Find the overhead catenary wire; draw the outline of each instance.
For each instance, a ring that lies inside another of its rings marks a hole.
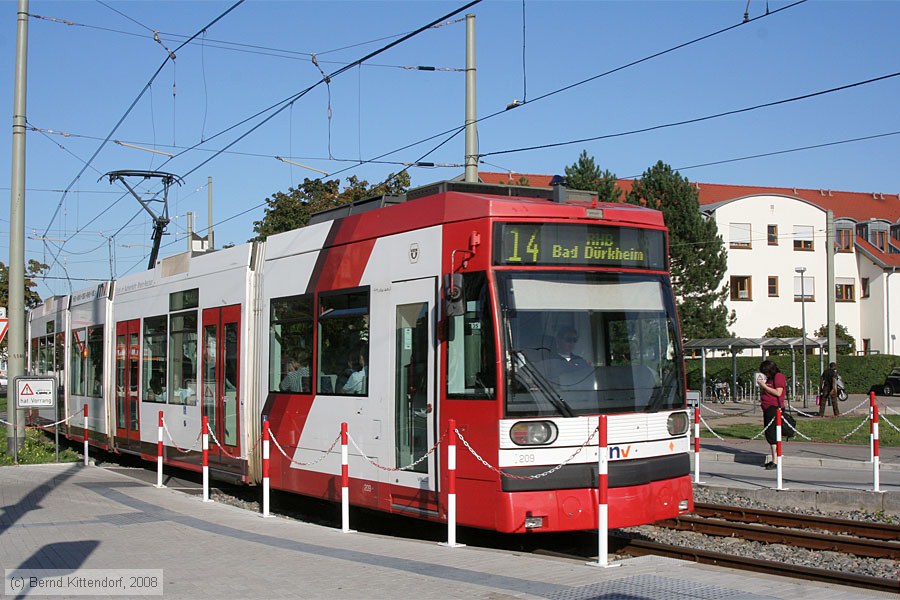
[[[900,76],[900,71],[819,91],[774,101],[689,119],[620,132],[570,140],[484,153],[479,156],[491,156],[558,147],[575,144],[627,136],[679,126],[697,123],[720,118],[805,100],[862,86],[883,81]]]
[[[68,186],[50,219],[44,234],[45,237],[59,213],[68,192],[79,179],[96,158],[135,107],[139,101],[151,86],[156,77],[160,74],[167,63],[172,59],[168,54],[164,60],[113,127],[109,133]],[[246,1],[238,0],[236,2],[182,44],[176,48],[175,53],[196,37],[214,25]],[[53,263],[55,264],[58,254],[53,257]]]

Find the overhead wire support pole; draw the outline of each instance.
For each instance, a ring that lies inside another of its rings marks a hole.
[[[25,311],[24,300],[25,276],[24,238],[26,142],[27,54],[29,0],[19,0],[17,15],[17,36],[12,137],[9,258],[8,273],[8,308],[9,326],[8,349],[8,377],[10,381],[25,374]],[[11,455],[16,455],[17,448],[24,443],[24,427],[25,411],[11,404],[7,408],[13,426],[7,428],[7,447]]]
[[[475,14],[466,14],[466,81],[465,126],[465,182],[474,182],[478,181],[477,167],[478,155],[476,121],[477,117],[476,100],[476,71],[475,48]]]
[[[152,235],[152,246],[147,269],[153,269],[157,260],[162,237],[170,220],[168,216],[168,193],[170,186],[174,183],[183,184],[183,180],[174,174],[157,171],[144,171],[122,170],[107,173],[104,177],[108,177],[110,182],[120,181],[138,201],[154,220],[154,227]],[[163,208],[161,214],[157,215],[149,206],[149,202],[144,200],[125,179],[127,177],[140,177],[144,179],[158,178],[162,180],[163,186]]]

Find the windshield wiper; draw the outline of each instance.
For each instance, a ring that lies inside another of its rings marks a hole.
[[[574,417],[575,415],[572,409],[565,400],[554,390],[552,385],[541,372],[530,365],[526,359],[524,353],[518,350],[512,350],[511,352],[514,358],[513,366],[523,376],[522,381],[530,390],[535,389],[539,390],[547,401],[552,405],[565,417]]]
[[[668,396],[668,391],[678,371],[674,367],[665,370],[661,381],[659,387],[655,389],[647,406],[647,412],[658,412],[661,408]]]

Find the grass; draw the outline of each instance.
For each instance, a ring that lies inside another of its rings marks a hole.
[[[27,428],[25,432],[24,446],[18,450],[18,464],[38,464],[56,462],[56,450],[52,434],[39,429]],[[0,425],[0,466],[6,466],[15,464],[12,454],[8,453],[7,430],[6,425]],[[73,462],[81,460],[80,456],[70,448],[60,448],[60,462]],[[7,412],[7,396],[0,396],[0,412]]]
[[[853,445],[869,445],[869,427],[867,422],[852,435],[845,439],[846,435],[861,423],[862,415],[854,415],[829,419],[809,418],[797,418],[797,430],[814,442],[839,443]],[[747,440],[758,436],[762,427],[761,418],[758,423],[746,423],[723,425],[717,425],[713,422],[709,425],[723,438]],[[881,446],[900,446],[900,434],[882,419],[879,428],[879,440]],[[900,415],[888,415],[888,419],[895,425],[900,427]],[[701,428],[701,438],[714,438],[715,436],[707,430]],[[791,441],[807,441],[797,434]]]

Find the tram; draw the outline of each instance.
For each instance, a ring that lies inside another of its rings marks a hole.
[[[349,461],[351,505],[438,521],[447,520],[447,437],[451,418],[463,442],[456,455],[457,522],[461,525],[507,532],[583,530],[597,527],[598,415],[609,416],[609,527],[633,526],[675,516],[693,510],[683,356],[667,257],[667,232],[660,212],[633,205],[599,203],[595,197],[571,190],[442,182],[397,195],[370,198],[315,215],[308,225],[264,240],[204,254],[183,253],[160,260],[154,268],[63,297],[54,297],[30,313],[30,368],[34,375],[53,369],[63,383],[63,417],[89,405],[89,442],[108,449],[155,460],[159,412],[165,417],[165,463],[199,470],[198,436],[204,415],[210,423],[210,473],[217,478],[254,484],[261,480],[260,431],[265,419],[280,450],[271,452],[271,488],[340,501],[341,455],[334,445],[345,422],[352,440]],[[68,437],[82,440],[82,422],[69,420]]]

